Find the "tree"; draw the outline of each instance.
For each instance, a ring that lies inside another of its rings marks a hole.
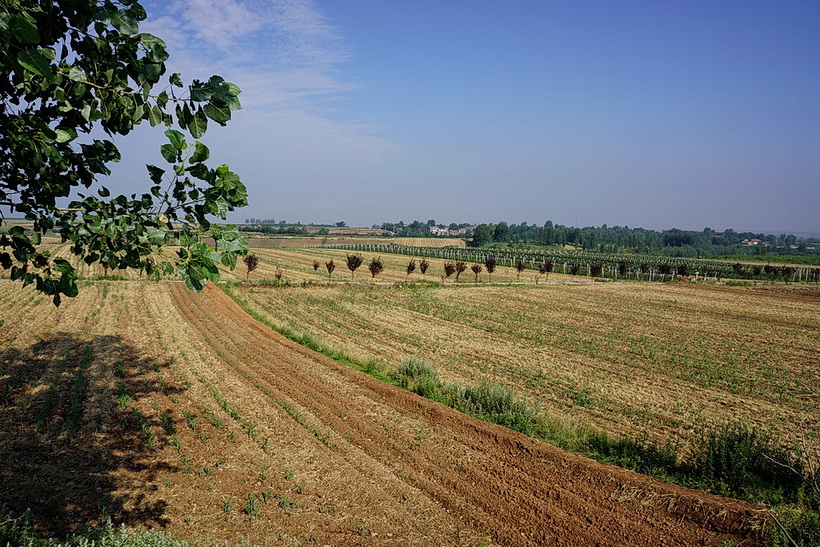
[[[467,264],[463,261],[458,261],[455,263],[456,275],[456,282],[458,282],[459,278],[459,277],[467,268]]]
[[[420,272],[421,270],[422,275],[425,275],[429,267],[429,262],[425,259],[423,257],[419,264]]]
[[[473,230],[472,239],[469,246],[476,247],[480,247],[492,241],[492,231],[489,225],[485,224],[480,224]]]
[[[482,265],[478,264],[473,264],[471,267],[472,272],[475,274],[475,281],[477,284],[479,275],[482,271]]]
[[[320,264],[319,260],[314,260],[313,263],[313,268],[315,272],[318,272],[319,267],[320,269]]]
[[[416,263],[415,259],[411,259],[408,263],[406,267],[406,273],[409,278],[410,273],[411,274],[415,271],[416,267]]]
[[[497,260],[495,256],[491,255],[485,258],[484,265],[489,275],[490,281],[491,283],[491,277],[495,270],[497,264]]]
[[[5,0],[0,15],[0,147],[0,203],[34,223],[32,232],[15,225],[0,237],[0,264],[14,279],[52,296],[56,306],[63,296],[77,295],[76,270],[67,259],[52,257],[40,247],[42,234],[53,231],[70,244],[69,251],[89,265],[98,262],[112,269],[135,268],[158,274],[179,273],[191,289],[200,290],[208,280],[219,279],[218,263],[232,268],[248,248],[234,225],[217,234],[215,252],[202,241],[212,226],[209,216],[225,218],[227,212],[247,204],[246,188],[228,166],[208,167],[209,150],[200,140],[210,121],[224,126],[239,107],[239,88],[217,76],[185,86],[179,74],[171,74],[163,85],[168,54],[161,38],[139,31],[139,23],[148,16],[137,0],[72,1]],[[127,135],[142,122],[180,128],[196,140],[189,143],[182,131],[170,128],[164,132],[169,141],[159,149],[169,168],[147,165],[151,186],[146,193],[115,196],[103,184],[96,188],[96,195],[82,193],[110,173],[108,164],[120,160],[120,151],[106,136]],[[176,257],[162,255],[163,246],[177,246]],[[66,208],[60,204],[72,197]]]
[[[351,279],[354,279],[355,270],[361,266],[363,259],[361,255],[347,255],[346,259],[346,263],[348,268],[351,272]]]
[[[254,254],[249,254],[243,258],[243,260],[247,269],[247,273],[246,280],[249,280],[250,273],[257,269],[259,261],[257,256]]]
[[[383,271],[384,267],[379,257],[372,258],[368,268],[371,274],[372,279],[375,279],[375,275],[376,276]]]
[[[515,265],[515,267],[517,271],[517,281],[520,281],[520,275],[525,268],[525,264],[524,263],[521,259],[517,259]]]
[[[500,221],[495,227],[492,238],[494,242],[503,242],[507,240],[510,234],[510,230],[508,225],[505,221]]]
[[[333,260],[331,259],[330,261],[325,263],[325,266],[328,272],[329,276],[329,278],[332,278],[332,274],[335,269],[335,264]]]
[[[544,262],[539,266],[539,274],[541,275],[548,274],[549,272],[552,268],[552,263]],[[538,278],[536,278],[536,284],[538,284]]]
[[[451,262],[447,262],[444,264],[444,268],[445,278],[449,278],[456,270],[456,265]]]

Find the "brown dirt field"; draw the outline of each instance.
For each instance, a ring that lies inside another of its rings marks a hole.
[[[580,458],[500,427],[485,423],[381,382],[289,342],[252,319],[212,284],[201,294],[190,293],[179,283],[120,282],[85,285],[80,296],[55,310],[39,295],[8,283],[0,284],[0,347],[0,501],[16,511],[31,507],[40,529],[56,533],[107,516],[126,523],[166,527],[179,538],[238,541],[242,537],[255,544],[386,545],[475,545],[485,539],[500,545],[717,545],[728,539],[750,546],[762,515],[759,507],[667,485],[640,475]],[[246,503],[251,495],[259,514]]]

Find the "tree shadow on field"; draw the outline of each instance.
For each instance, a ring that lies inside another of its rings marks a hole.
[[[45,535],[59,536],[107,518],[128,524],[165,525],[167,503],[149,497],[149,486],[160,471],[174,469],[160,459],[156,451],[170,442],[174,422],[169,412],[160,412],[160,405],[146,401],[163,400],[182,390],[167,385],[161,369],[169,364],[138,356],[139,352],[115,336],[96,336],[82,340],[70,333],[60,333],[22,350],[10,349],[0,353],[0,507],[15,517],[30,509],[35,530]]]

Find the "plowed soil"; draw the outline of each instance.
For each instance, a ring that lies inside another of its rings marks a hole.
[[[482,542],[505,545],[718,545],[725,540],[750,546],[763,519],[760,507],[660,483],[647,477],[578,457],[498,426],[487,424],[379,381],[290,342],[247,316],[232,300],[210,284],[202,294],[189,293],[183,285],[125,282],[83,287],[81,295],[56,311],[35,295],[27,299],[18,287],[0,286],[0,311],[6,323],[0,329],[0,501],[16,511],[32,507],[38,527],[53,534],[107,516],[126,523],[167,527],[179,538],[235,541],[242,537],[255,544],[385,545],[476,545]]]

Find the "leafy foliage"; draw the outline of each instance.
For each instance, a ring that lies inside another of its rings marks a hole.
[[[330,278],[331,276],[332,278],[332,274],[335,269],[335,264],[333,260],[332,259],[324,264],[328,272]]]
[[[346,255],[346,264],[348,268],[351,272],[351,278],[353,279],[356,270],[362,265],[363,259],[361,255],[352,254],[354,255]]]
[[[246,188],[228,166],[208,167],[209,149],[199,141],[211,121],[223,126],[239,107],[239,88],[217,76],[185,86],[179,74],[171,74],[163,85],[168,55],[163,39],[139,31],[139,23],[147,17],[144,8],[135,0],[71,1],[5,0],[0,11],[0,153],[0,204],[34,222],[32,233],[16,225],[0,236],[0,265],[11,272],[12,278],[52,296],[57,306],[62,296],[77,295],[76,271],[68,260],[52,257],[40,247],[42,235],[55,230],[73,253],[88,264],[99,263],[112,269],[134,268],[160,274],[179,273],[191,289],[200,290],[208,280],[218,280],[218,263],[235,268],[237,257],[246,254],[247,246],[233,225],[214,234],[215,250],[201,240],[211,227],[210,216],[225,218],[227,212],[247,204]],[[182,132],[169,127],[160,152],[168,167],[147,166],[151,186],[147,193],[113,196],[106,186],[97,187],[96,195],[77,192],[92,188],[99,178],[111,174],[108,165],[122,157],[114,142],[97,136],[127,135],[142,123],[179,127],[195,140],[190,143]],[[175,257],[152,259],[166,245],[178,246]]]
[[[372,278],[375,278],[378,274],[382,272],[384,268],[384,266],[380,258],[373,257],[368,267]]]
[[[458,261],[455,263],[456,275],[456,281],[460,280],[459,279],[459,277],[467,268],[467,264],[463,261]]]
[[[253,254],[249,254],[243,258],[243,263],[244,261],[247,271],[247,279],[249,279],[250,273],[257,269],[259,262],[257,255]]]
[[[479,275],[482,271],[482,266],[479,264],[474,264],[470,267],[475,276],[475,281],[477,284]]]

